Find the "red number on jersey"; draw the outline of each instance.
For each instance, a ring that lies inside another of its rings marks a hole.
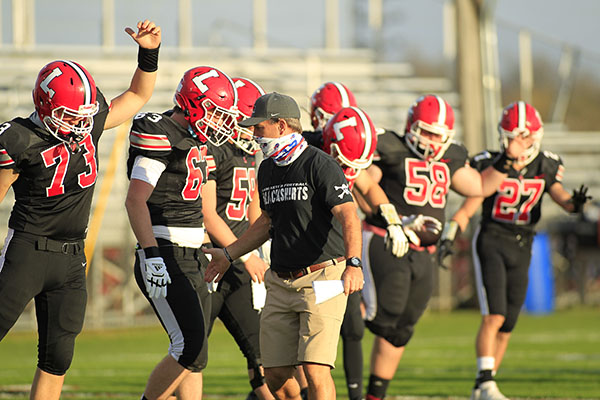
[[[255,179],[256,173],[254,168],[235,167],[233,173],[233,186],[231,196],[232,201],[228,202],[226,210],[227,217],[231,220],[236,220],[238,221],[247,219],[247,211],[250,200],[255,190]],[[243,181],[248,181],[247,185],[242,184]]]
[[[531,220],[531,211],[540,199],[543,193],[545,185],[545,181],[541,179],[525,179],[521,180],[513,178],[506,178],[499,187],[498,192],[495,198],[492,214],[493,219],[500,221],[513,223],[519,225],[528,224]]]
[[[404,198],[407,203],[411,205],[422,206],[428,203],[435,208],[443,208],[446,203],[446,198],[450,185],[450,172],[448,167],[445,163],[437,162],[429,162],[425,160],[420,160],[405,158],[406,182],[406,187],[404,190]]]
[[[182,192],[182,198],[185,200],[197,200],[200,196],[202,184],[204,183],[204,172],[202,169],[202,161],[205,161],[207,152],[206,146],[202,146],[201,148],[195,147],[190,148],[186,158],[187,171],[186,184]]]
[[[64,180],[66,175],[71,153],[68,149],[66,143],[61,143],[45,150],[41,153],[44,163],[47,168],[57,165],[51,182],[50,186],[46,188],[46,193],[48,197],[65,194]],[[96,151],[91,135],[88,134],[80,143],[83,151],[83,155],[88,171],[78,174],[78,183],[83,188],[89,187],[95,183],[97,175]]]
[[[92,185],[96,182],[97,175],[96,154],[96,149],[92,139],[91,135],[88,134],[85,138],[80,144],[84,152],[83,155],[86,161],[86,165],[90,168],[88,172],[83,172],[78,175],[78,180],[79,184],[83,189]]]

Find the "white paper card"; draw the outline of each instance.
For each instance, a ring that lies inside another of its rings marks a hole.
[[[328,300],[340,294],[344,293],[344,285],[343,280],[324,280],[320,281],[313,281],[312,286],[315,293],[316,299],[316,304],[319,304]]]
[[[260,310],[264,307],[266,299],[266,288],[264,282],[258,283],[253,281],[251,282],[252,294],[253,308],[256,310]]]

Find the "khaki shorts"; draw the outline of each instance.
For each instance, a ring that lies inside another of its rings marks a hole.
[[[348,296],[341,294],[320,304],[315,304],[315,296],[311,282],[317,280],[340,280],[345,268],[345,261],[338,263],[296,279],[283,279],[269,269],[265,275],[265,282],[267,290],[266,303],[261,313],[260,342],[262,361],[265,368],[296,365],[304,362],[328,365],[333,368],[335,363],[340,332]]]

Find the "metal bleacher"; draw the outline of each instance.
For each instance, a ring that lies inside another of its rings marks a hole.
[[[455,109],[457,121],[457,141],[462,139],[459,97],[455,90],[453,81],[446,77],[416,77],[412,65],[405,63],[377,62],[372,51],[365,49],[348,49],[335,52],[320,50],[271,49],[259,54],[247,49],[199,48],[184,52],[164,47],[161,52],[157,82],[153,97],[141,111],[162,111],[172,107],[172,95],[184,70],[199,65],[209,65],[217,67],[231,76],[247,77],[262,85],[266,91],[278,91],[293,96],[305,111],[302,118],[303,127],[310,128],[308,109],[310,94],[322,83],[331,80],[343,82],[354,92],[358,103],[371,117],[377,126],[392,129],[402,129],[408,107],[422,93],[436,93],[442,95]],[[37,73],[43,65],[54,59],[65,58],[77,61],[89,70],[98,86],[109,99],[121,93],[128,85],[135,65],[136,51],[135,47],[119,48],[109,52],[99,48],[57,47],[47,48],[42,47],[33,52],[17,52],[0,48],[0,121],[8,120],[16,116],[26,116],[32,111],[31,92]],[[546,126],[543,148],[561,155],[566,167],[565,186],[571,188],[585,182],[595,191],[600,187],[600,134],[593,132],[569,132],[560,127]],[[101,233],[102,241],[119,243],[123,235],[116,232],[129,231],[123,205],[126,183],[124,168],[125,160],[121,159],[106,215],[112,216],[104,221]],[[100,148],[101,164],[105,166],[112,148],[113,135],[107,133]],[[6,216],[10,209],[11,203],[8,198],[0,206],[0,215]],[[560,211],[551,205],[546,215],[559,215]],[[449,212],[456,201],[451,197]],[[481,149],[469,149],[472,154]]]
[[[194,66],[209,65],[219,68],[232,77],[239,76],[250,78],[264,87],[266,91],[277,91],[293,96],[303,109],[302,123],[305,128],[311,128],[308,112],[309,97],[322,83],[332,80],[343,82],[354,92],[358,103],[371,117],[377,127],[399,130],[403,129],[407,109],[418,96],[425,93],[438,93],[455,108],[457,140],[462,140],[461,117],[461,103],[453,81],[446,77],[417,77],[411,65],[407,63],[378,62],[372,52],[364,49],[333,52],[319,50],[269,49],[262,53],[255,53],[248,49],[218,49],[198,48],[185,52],[172,48],[162,48],[157,81],[153,97],[141,110],[160,112],[171,108],[173,93],[183,72]],[[101,140],[99,177],[92,212],[96,211],[99,194],[108,180],[104,180],[111,151],[120,151],[114,179],[98,238],[94,260],[103,260],[100,268],[91,267],[89,319],[95,324],[112,323],[132,324],[139,311],[148,306],[131,278],[131,260],[117,261],[108,257],[117,250],[131,257],[134,241],[124,207],[124,199],[128,184],[125,171],[126,143],[120,148],[114,148],[115,132],[107,131]],[[88,69],[105,96],[110,100],[128,87],[136,63],[136,50],[133,46],[109,51],[92,47],[37,47],[35,51],[16,51],[0,47],[0,123],[18,116],[28,116],[33,110],[31,92],[39,69],[49,61],[62,58],[77,61]],[[596,132],[570,132],[561,127],[546,125],[543,148],[561,155],[566,168],[564,185],[569,190],[586,182],[595,198],[600,198],[600,135]],[[13,204],[12,191],[0,204],[0,237],[6,237],[8,216]],[[539,226],[543,230],[547,220],[568,216],[548,199],[544,203],[543,219]],[[451,192],[448,204],[447,216],[451,215],[461,202],[461,197]],[[446,307],[436,300],[431,300],[434,307]],[[108,282],[118,282],[113,289],[107,288]],[[32,326],[33,318],[22,318]],[[471,155],[483,149],[469,149]],[[114,313],[111,309],[122,309]]]

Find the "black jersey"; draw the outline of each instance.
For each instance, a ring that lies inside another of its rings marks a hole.
[[[272,239],[271,264],[274,271],[289,271],[345,255],[341,225],[333,215],[330,209],[337,205],[353,201],[348,184],[341,168],[333,158],[312,146],[308,146],[292,164],[285,166],[277,166],[272,159],[268,158],[261,163],[258,176],[258,180],[261,208],[267,212],[272,222],[271,235]]]
[[[227,224],[234,234],[238,237],[247,229],[249,225],[247,212],[252,194],[256,189],[256,158],[237,147],[234,143],[228,142],[219,147],[208,143],[208,166],[209,174],[208,179],[216,181],[217,211],[219,215]]]
[[[374,162],[382,171],[381,187],[400,215],[422,214],[428,216],[434,217],[440,221],[445,221],[445,208],[453,174],[459,169],[465,166],[468,160],[468,155],[466,147],[454,141],[438,161],[430,161],[424,160],[411,151],[405,143],[404,138],[391,131],[387,131],[378,137],[377,150]],[[367,218],[367,223],[384,228],[386,223],[380,216],[374,215]],[[433,243],[422,243],[427,246]]]
[[[80,151],[70,152],[68,144],[55,138],[33,121],[38,118],[35,113],[28,118],[16,118],[0,125],[0,168],[10,168],[19,173],[19,177],[12,185],[15,196],[15,201],[8,224],[13,229],[56,239],[77,240],[85,238],[98,170],[98,162],[97,145],[104,128],[109,109],[107,102],[101,92],[97,89],[98,112],[94,117],[93,130],[80,142]]]
[[[549,151],[543,151],[530,163],[518,172],[512,171],[504,180],[496,192],[484,200],[482,210],[482,224],[502,224],[503,227],[518,231],[522,230],[532,232],[541,216],[541,207],[543,194],[556,182],[561,182],[564,171],[563,165],[559,156]],[[475,156],[471,161],[471,165],[481,172],[492,164],[499,153],[485,151]]]
[[[303,130],[302,135],[305,139],[307,143],[320,149],[324,148],[323,147],[323,134],[322,130],[318,130],[316,131],[304,131]]]
[[[170,117],[170,111],[162,114],[152,113],[143,113],[136,115],[131,130],[127,173],[130,178],[136,157],[141,156],[156,160],[164,164],[166,168],[162,173],[147,203],[150,213],[152,224],[179,227],[201,227],[203,223],[201,188],[207,178],[207,146],[192,137],[189,131]]]

